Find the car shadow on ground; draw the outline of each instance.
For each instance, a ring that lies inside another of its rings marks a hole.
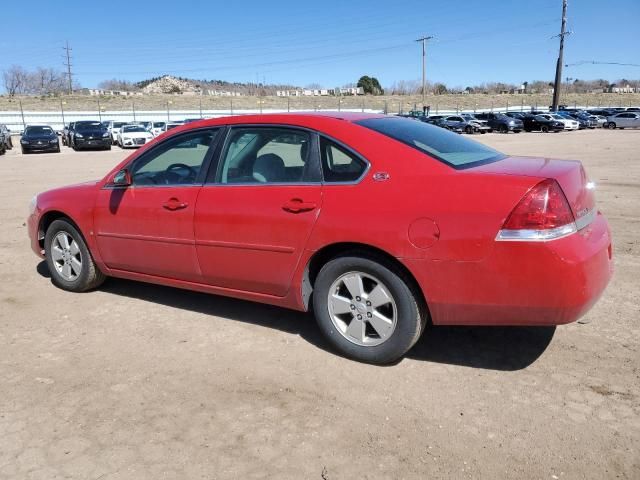
[[[544,352],[554,336],[555,327],[465,327],[429,326],[419,341],[406,356],[416,360],[502,371],[514,371],[528,367]],[[236,299],[128,280],[109,278],[99,291],[204,314],[279,330],[299,336],[315,346],[329,352],[336,354],[318,329],[312,314]],[[37,272],[44,277],[51,278],[45,261],[38,263]]]

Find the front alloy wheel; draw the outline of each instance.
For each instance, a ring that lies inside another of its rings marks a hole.
[[[79,231],[68,221],[64,219],[59,219],[52,222],[48,228],[45,237],[45,257],[51,276],[52,282],[57,286],[65,290],[76,292],[81,292],[95,288],[104,282],[106,277],[97,267]]]

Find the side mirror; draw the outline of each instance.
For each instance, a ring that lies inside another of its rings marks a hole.
[[[122,186],[124,187],[132,185],[131,175],[127,169],[122,169],[114,175],[112,185],[117,186]]]

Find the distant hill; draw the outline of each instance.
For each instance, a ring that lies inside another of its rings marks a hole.
[[[191,94],[209,90],[232,92],[237,92],[244,95],[275,95],[276,90],[294,89],[298,87],[291,85],[272,84],[231,82],[220,80],[199,80],[165,75],[160,77],[156,77],[140,81],[135,83],[135,87],[148,94],[165,93],[163,94],[180,93]]]

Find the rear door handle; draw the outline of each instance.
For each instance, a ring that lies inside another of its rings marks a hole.
[[[173,211],[186,208],[189,204],[185,202],[181,202],[178,198],[172,197],[163,204],[163,208],[164,208],[168,210]]]
[[[285,203],[282,207],[284,210],[290,213],[300,213],[310,211],[316,209],[316,204],[311,202],[305,202],[301,199],[297,198],[293,198]]]

